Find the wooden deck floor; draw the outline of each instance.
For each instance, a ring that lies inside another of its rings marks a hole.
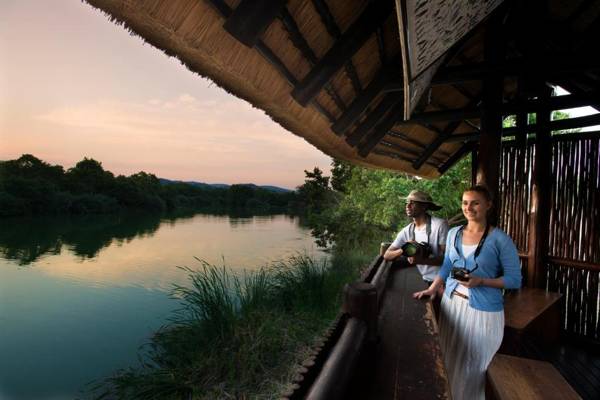
[[[446,375],[437,338],[437,329],[434,319],[431,304],[426,301],[416,301],[411,294],[426,287],[416,268],[391,270],[382,304],[378,323],[379,339],[367,353],[361,363],[359,375],[349,391],[349,398],[360,399],[450,399]]]

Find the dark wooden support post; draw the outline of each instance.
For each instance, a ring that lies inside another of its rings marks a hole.
[[[494,204],[490,214],[490,223],[497,224],[497,214],[499,207],[498,189],[499,181],[499,171],[501,156],[502,116],[503,75],[495,73],[489,73],[484,79],[483,83],[481,132],[478,152],[479,156],[477,174],[477,184],[485,185],[490,191],[494,200]],[[501,22],[500,15],[495,14],[488,23],[485,35],[485,45],[484,54],[487,64],[492,66],[500,64],[504,57],[505,45],[501,38]]]
[[[537,126],[534,165],[532,177],[532,191],[530,205],[529,236],[528,249],[528,282],[531,287],[545,288],[546,272],[544,257],[547,255],[548,247],[549,223],[551,192],[551,169],[552,151],[550,127],[551,112],[546,107],[537,111]],[[543,95],[547,97],[551,95],[549,91]]]
[[[279,14],[287,2],[287,0],[243,0],[228,18],[223,26],[226,30],[240,42],[249,47],[254,47],[268,27]]]
[[[376,286],[370,283],[360,282],[354,282],[344,287],[344,299],[342,311],[349,314],[350,316],[366,322],[368,329],[368,335],[369,340],[375,340],[377,333],[378,301],[378,295]]]

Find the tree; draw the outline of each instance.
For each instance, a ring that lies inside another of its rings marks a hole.
[[[329,177],[323,175],[323,172],[317,167],[315,167],[312,172],[305,170],[305,183],[297,188],[297,190],[300,200],[304,205],[306,210],[310,213],[319,213],[327,207],[331,191],[329,187]]]
[[[348,176],[342,180],[344,186],[336,191],[329,190],[329,201],[318,200],[324,207],[312,207],[308,222],[319,245],[324,246],[332,244],[342,247],[361,247],[385,240],[389,240],[397,230],[408,222],[405,212],[404,197],[413,189],[424,190],[431,194],[436,203],[441,204],[444,208],[435,214],[448,219],[460,213],[460,194],[470,185],[471,161],[467,156],[437,180],[426,180],[400,173],[369,169],[357,166],[351,167]],[[326,181],[320,172],[307,173],[306,183],[298,189],[305,197],[313,198],[326,197]],[[308,197],[306,193],[313,193]]]
[[[331,186],[333,190],[340,192],[344,192],[347,183],[352,176],[352,172],[354,167],[350,164],[333,158],[332,163],[332,167]]]
[[[80,161],[72,168],[67,171],[66,175],[67,181],[67,185],[71,192],[80,193],[100,193],[109,191],[111,186],[114,182],[114,175],[110,172],[104,170],[101,163],[91,158],[85,158]]]

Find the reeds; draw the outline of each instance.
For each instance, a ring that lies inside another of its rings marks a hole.
[[[305,255],[298,255],[251,273],[237,274],[223,267],[217,267],[200,260],[200,267],[194,270],[184,266],[189,275],[189,286],[175,286],[172,295],[181,302],[181,307],[153,337],[140,358],[140,367],[120,371],[93,390],[95,398],[131,399],[277,398],[293,372],[293,366],[301,360],[302,354],[325,328],[338,312],[342,285],[356,277],[362,258],[351,260],[347,257],[332,257],[330,262],[325,259],[318,261]]]

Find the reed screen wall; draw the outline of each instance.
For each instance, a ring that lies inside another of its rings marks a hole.
[[[552,171],[550,222],[548,238],[548,253],[544,260],[546,271],[546,288],[551,291],[557,291],[565,295],[563,327],[567,333],[600,341],[600,158],[600,135],[591,135],[574,140],[567,135],[554,135],[552,139],[551,167]],[[526,278],[529,224],[529,213],[531,194],[531,185],[535,148],[533,143],[518,147],[514,142],[506,142],[503,147],[500,180],[501,201],[499,214],[501,227],[513,238],[521,256],[524,279]]]

